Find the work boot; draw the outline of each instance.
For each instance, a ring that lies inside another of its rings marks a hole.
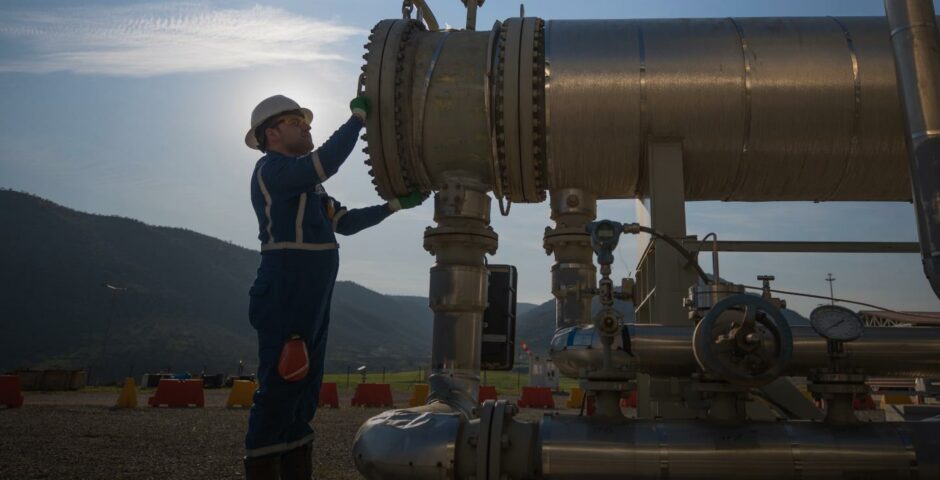
[[[312,442],[283,453],[280,460],[281,476],[282,480],[312,480]]]
[[[254,457],[244,457],[245,475],[246,480],[280,480],[279,471],[280,455],[276,454]]]

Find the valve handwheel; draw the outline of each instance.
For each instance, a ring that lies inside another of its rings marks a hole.
[[[762,298],[750,295],[736,294],[723,299],[716,303],[696,326],[693,336],[693,352],[698,363],[706,374],[736,385],[755,387],[769,384],[784,371],[792,356],[793,347],[792,334],[788,323],[780,310]]]

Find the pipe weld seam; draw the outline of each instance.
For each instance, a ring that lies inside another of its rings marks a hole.
[[[749,50],[747,40],[742,27],[734,18],[728,16],[728,19],[735,29],[741,45],[744,76],[744,98],[745,102],[744,121],[744,129],[742,141],[741,158],[736,169],[735,176],[731,190],[724,200],[728,201],[734,198],[747,176],[744,172],[749,150],[749,145],[751,133],[752,113],[752,83],[751,72],[752,68],[749,56]]]
[[[835,17],[830,17],[840,28],[845,38],[849,53],[852,66],[854,94],[853,117],[852,130],[849,148],[843,166],[841,175],[840,175],[826,200],[832,200],[837,194],[843,183],[853,159],[857,151],[859,140],[859,133],[861,121],[861,90],[860,65],[858,56],[854,41],[849,30],[841,20]]]
[[[890,32],[890,37],[893,38],[896,34],[901,33],[908,30],[912,30],[916,28],[930,28],[937,29],[937,24],[934,22],[925,21],[927,22],[918,22],[905,25],[897,27]]]

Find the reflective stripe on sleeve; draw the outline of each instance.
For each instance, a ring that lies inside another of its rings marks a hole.
[[[336,232],[339,220],[347,213],[347,210],[348,209],[344,208],[335,214],[332,220],[332,227],[334,232]]]
[[[254,449],[246,450],[246,457],[255,457],[288,451],[307,444],[314,440],[314,434],[311,433],[297,441],[276,444]]]
[[[307,192],[300,194],[297,215],[295,221],[295,241],[299,243],[303,243],[303,222],[307,200]]]
[[[259,186],[265,200],[265,214],[267,221],[267,226],[266,230],[268,235],[268,239],[267,243],[273,243],[274,241],[272,230],[273,221],[271,216],[272,200],[271,196],[262,177],[262,170],[266,163],[260,166],[257,171],[256,174],[258,180]]]
[[[320,178],[320,183],[325,182],[329,178],[326,174],[319,157],[317,152],[315,150],[311,156],[312,161],[316,172]]]

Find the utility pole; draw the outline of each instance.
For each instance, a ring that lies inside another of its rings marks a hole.
[[[831,272],[827,274],[827,276],[826,281],[829,282],[830,292],[831,304],[835,305],[834,304],[833,282],[837,279],[833,277]]]

